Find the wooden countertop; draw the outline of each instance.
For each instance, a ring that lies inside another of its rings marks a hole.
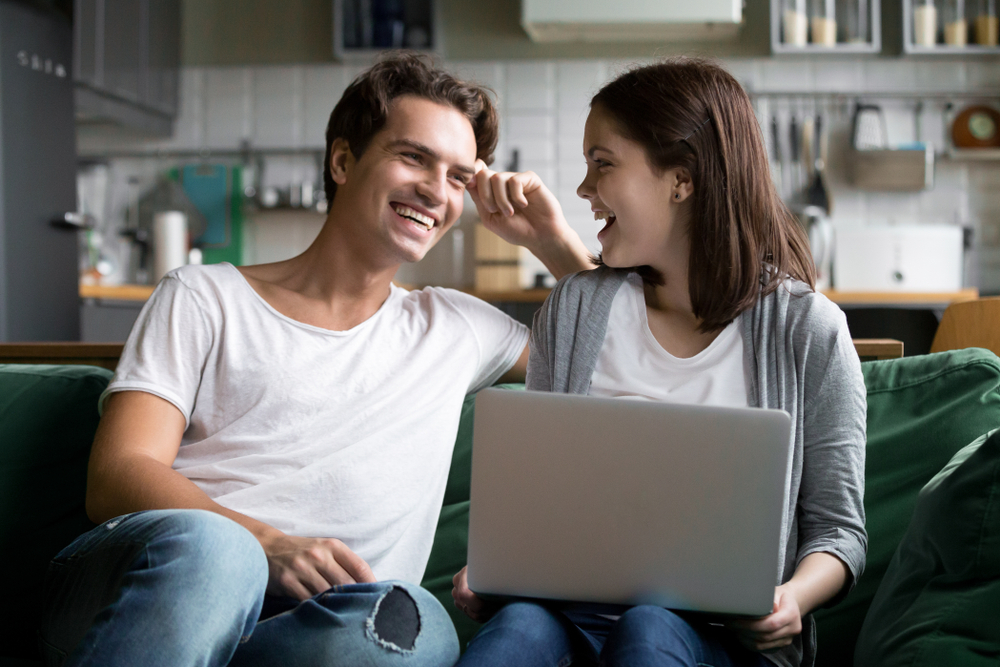
[[[824,290],[823,293],[835,303],[846,305],[897,305],[946,304],[954,302],[974,300],[979,297],[978,288],[967,288],[956,292],[911,293],[907,292],[843,292],[836,290]],[[137,301],[146,301],[155,287],[146,285],[86,285],[80,284],[80,298]],[[490,302],[507,302],[540,303],[549,295],[550,289],[531,289],[499,292],[483,292],[468,290],[469,294]]]
[[[79,289],[80,298],[107,299],[112,300],[143,301],[147,300],[154,290],[154,286],[144,285],[106,285],[80,284]]]

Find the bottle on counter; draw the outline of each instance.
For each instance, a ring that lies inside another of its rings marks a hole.
[[[935,7],[934,0],[914,0],[913,18],[914,28],[914,43],[919,46],[935,46],[937,41],[937,8]]]
[[[975,21],[975,27],[976,43],[983,46],[998,46],[998,32],[1000,32],[1000,17],[998,17],[996,0],[978,0],[978,9]]]
[[[943,7],[944,41],[946,45],[963,47],[967,45],[968,25],[965,15],[965,0],[946,0]]]
[[[797,46],[805,46],[807,42],[808,30],[808,19],[806,11],[806,0],[783,0],[783,41],[787,44]]]
[[[835,46],[837,41],[836,4],[835,0],[812,0],[811,25],[812,43],[824,46]]]

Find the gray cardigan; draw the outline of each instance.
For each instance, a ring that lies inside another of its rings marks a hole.
[[[863,502],[866,430],[866,392],[859,362],[841,309],[802,283],[790,280],[742,315],[740,323],[744,346],[744,372],[749,406],[785,410],[791,417],[794,435],[787,510],[783,523],[776,583],[788,582],[800,561],[811,552],[829,552],[846,563],[853,577],[838,598],[847,593],[864,568],[867,540]],[[587,394],[603,342],[613,298],[626,279],[627,271],[604,268],[574,274],[561,280],[536,315],[532,329],[526,386],[531,390]],[[810,614],[804,619],[802,635],[790,646],[765,656],[782,667],[812,666],[815,655],[815,625]]]

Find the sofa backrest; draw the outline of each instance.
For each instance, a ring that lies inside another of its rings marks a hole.
[[[818,631],[817,667],[852,665],[855,644],[869,606],[908,525],[921,488],[963,447],[1000,424],[1000,358],[987,350],[973,348],[862,364],[868,398],[868,428],[865,503],[869,545],[866,568],[853,591],[836,606],[816,612]]]
[[[0,365],[0,555],[0,588],[4,596],[5,623],[0,623],[0,655],[27,658],[37,657],[36,629],[40,613],[42,580],[49,560],[79,535],[92,527],[84,511],[87,461],[98,419],[97,400],[113,375],[106,369],[84,366]]]

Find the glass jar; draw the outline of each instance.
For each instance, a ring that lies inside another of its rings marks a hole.
[[[808,19],[806,9],[806,0],[783,0],[782,24],[783,28],[783,40],[785,44],[797,46],[805,46],[807,42],[808,30]]]
[[[944,0],[942,19],[945,45],[963,47],[967,45],[968,25],[965,14],[965,0]]]
[[[835,46],[837,41],[836,0],[811,0],[811,17],[810,24],[812,39],[812,43],[824,46]]]
[[[978,0],[978,6],[975,21],[975,32],[977,44],[984,46],[998,46],[998,29],[1000,29],[1000,18],[997,13],[997,5],[996,0]]]
[[[841,18],[842,41],[846,43],[862,44],[871,42],[870,28],[871,8],[868,0],[841,0],[838,4],[838,14]]]
[[[933,0],[914,0],[913,13],[913,40],[915,45],[929,47],[935,46],[937,39],[938,20],[936,7]]]

